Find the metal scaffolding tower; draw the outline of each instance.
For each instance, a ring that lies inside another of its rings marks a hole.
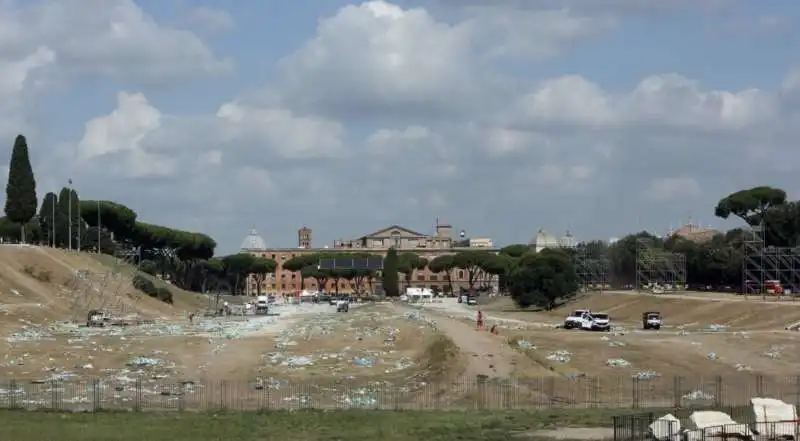
[[[764,299],[767,294],[766,282],[771,280],[778,281],[786,292],[795,295],[800,291],[800,247],[782,247],[766,246],[763,225],[757,225],[745,231],[742,243],[742,292],[745,296],[754,295],[761,295]]]
[[[636,290],[656,293],[681,291],[685,290],[687,275],[685,254],[677,253],[655,247],[652,239],[646,238],[638,238],[636,246]]]
[[[609,259],[605,257],[593,257],[591,252],[581,245],[575,249],[574,259],[574,263],[580,286],[582,292],[589,291],[602,291],[608,286],[610,279],[611,267],[611,263]]]

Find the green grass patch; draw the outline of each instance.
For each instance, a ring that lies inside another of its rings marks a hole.
[[[0,411],[0,439],[19,441],[69,440],[74,441],[142,441],[234,441],[333,441],[337,440],[426,441],[454,440],[469,441],[507,441],[515,432],[564,427],[610,427],[613,416],[627,411],[619,409],[553,409],[530,411],[387,411],[367,410],[267,412],[260,413],[126,412],[72,413],[11,411]]]

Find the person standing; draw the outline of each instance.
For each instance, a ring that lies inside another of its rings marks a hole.
[[[479,310],[477,314],[476,325],[477,325],[476,329],[480,331],[483,327],[484,321],[484,317],[482,311]]]

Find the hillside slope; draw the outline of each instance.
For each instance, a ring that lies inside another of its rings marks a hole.
[[[89,309],[102,308],[107,309],[118,315],[128,315],[151,319],[168,319],[183,316],[188,311],[198,309],[198,296],[170,287],[174,295],[174,304],[170,305],[153,298],[133,288],[131,281],[136,270],[133,266],[121,264],[110,264],[114,259],[102,260],[91,254],[72,252],[44,247],[3,245],[0,248],[0,327],[13,324],[14,328],[25,322],[38,323],[67,320],[83,322]]]

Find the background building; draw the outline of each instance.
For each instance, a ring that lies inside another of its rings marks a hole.
[[[354,239],[344,239],[336,240],[332,247],[311,248],[312,229],[305,227],[298,230],[298,246],[294,248],[269,248],[254,228],[242,242],[242,251],[274,260],[278,263],[273,279],[267,278],[262,284],[262,292],[290,293],[302,290],[336,292],[335,280],[329,280],[326,287],[319,287],[314,279],[301,280],[300,272],[285,270],[282,265],[290,259],[304,254],[319,253],[341,253],[358,252],[371,253],[383,257],[392,246],[400,253],[413,252],[430,261],[439,256],[465,250],[478,249],[493,252],[497,252],[489,238],[481,238],[461,240],[453,237],[453,229],[450,224],[437,224],[433,233],[429,235],[398,225],[392,225]],[[450,289],[445,274],[432,273],[428,268],[412,273],[412,286],[435,288],[443,290]],[[455,290],[468,286],[468,276],[465,270],[455,269],[450,276]],[[355,284],[345,280],[340,280],[338,288],[339,293],[347,293],[355,290]],[[249,292],[257,292],[254,286],[247,288]],[[405,285],[405,281],[401,274],[401,284]],[[496,286],[497,280],[491,280],[491,284]],[[466,243],[468,246],[457,246]],[[251,279],[250,284],[256,283]]]

